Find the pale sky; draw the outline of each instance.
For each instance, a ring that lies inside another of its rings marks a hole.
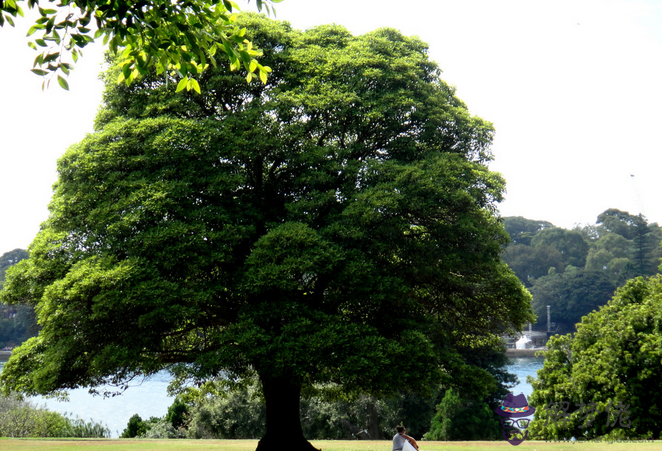
[[[503,174],[507,182],[507,198],[500,206],[501,214],[549,221],[562,227],[595,222],[597,215],[608,208],[617,208],[635,214],[643,212],[651,222],[662,223],[662,203],[657,202],[658,174],[662,165],[662,151],[657,135],[662,117],[662,1],[610,0],[413,0],[408,2],[377,0],[285,0],[276,6],[278,19],[290,21],[296,29],[337,22],[357,35],[381,27],[391,27],[429,42],[431,58],[444,70],[442,78],[457,88],[457,94],[474,114],[494,123],[496,130],[491,168]],[[36,53],[23,43],[29,20],[20,20],[16,30],[6,26],[0,30],[0,84],[2,91],[0,114],[0,254],[18,247],[26,248],[47,216],[52,184],[56,181],[55,163],[68,147],[92,131],[93,120],[100,102],[102,86],[97,80],[101,58],[100,46],[86,51],[70,80],[69,93],[55,86],[42,93],[41,78],[29,72]]]

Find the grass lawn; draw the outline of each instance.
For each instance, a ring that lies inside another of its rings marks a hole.
[[[0,451],[148,451],[199,451],[203,450],[224,451],[254,451],[257,445],[257,440],[138,440],[116,439],[88,440],[5,439],[0,439]],[[642,443],[593,443],[579,442],[575,444],[527,441],[516,447],[504,441],[492,442],[418,442],[422,451],[477,451],[481,450],[494,451],[569,451],[578,450],[597,451],[601,450],[616,451],[634,450],[641,451],[662,451],[662,441]],[[314,446],[325,451],[391,451],[391,441],[312,441]]]

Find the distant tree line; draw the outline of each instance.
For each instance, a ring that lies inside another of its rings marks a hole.
[[[532,305],[538,318],[535,328],[541,330],[546,329],[547,305],[551,306],[552,320],[558,327],[556,331],[563,333],[573,332],[582,317],[606,304],[617,288],[625,284],[627,280],[640,276],[651,276],[657,273],[662,251],[660,247],[662,232],[657,223],[648,223],[645,217],[614,209],[608,209],[599,215],[595,225],[587,225],[570,230],[557,227],[546,221],[539,221],[518,217],[505,217],[504,223],[512,241],[505,250],[503,259],[533,295]]]
[[[17,346],[29,338],[37,334],[37,326],[33,307],[26,305],[9,305],[0,303],[0,349]],[[20,249],[15,249],[0,256],[0,289],[1,291],[5,281],[5,273],[7,269],[20,261],[28,258],[28,254],[26,250]]]

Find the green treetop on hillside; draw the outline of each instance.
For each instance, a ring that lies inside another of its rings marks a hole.
[[[350,393],[384,395],[405,388],[424,393],[438,384],[484,382],[487,372],[465,379],[467,365],[456,349],[498,342],[500,333],[516,331],[532,318],[529,295],[499,257],[508,237],[495,213],[504,188],[501,177],[487,169],[492,125],[472,115],[440,76],[438,67],[428,59],[426,44],[387,28],[356,37],[340,26],[322,26],[300,33],[286,24],[248,14],[237,21],[264,52],[263,62],[274,70],[265,85],[222,71],[207,70],[200,78],[201,95],[178,97],[162,77],[147,77],[129,86],[108,84],[96,132],[68,150],[60,160],[50,215],[30,247],[30,259],[10,270],[2,300],[37,304],[42,332],[15,351],[0,377],[2,388],[32,394],[112,383],[122,387],[133,377],[169,368],[184,381],[201,384],[223,376],[229,383],[256,374],[260,379],[266,404],[266,432],[258,449],[281,449],[284,430],[291,449],[310,449],[299,424],[300,393],[320,383]]]

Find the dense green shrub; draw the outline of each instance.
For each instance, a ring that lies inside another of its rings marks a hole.
[[[171,424],[173,428],[178,429],[183,426],[189,413],[189,406],[179,398],[176,398],[172,405],[168,409],[165,419]]]
[[[265,432],[266,410],[263,402],[260,398],[255,384],[246,390],[230,392],[226,394],[200,400],[190,411],[190,418],[187,436],[191,438],[240,439],[252,439],[262,437]]]
[[[42,407],[37,406],[17,396],[0,397],[0,437],[84,437],[88,438],[97,437],[110,437],[110,430],[101,424],[93,421],[87,422],[80,419],[71,419],[56,412],[49,411]]]
[[[186,436],[185,431],[175,428],[171,422],[166,418],[161,418],[157,419],[153,418],[147,423],[146,422],[147,430],[144,435],[145,438],[156,439],[168,439],[183,438]]]
[[[68,424],[61,437],[91,438],[93,437],[104,438],[110,438],[110,429],[106,426],[100,423],[91,420],[87,422],[79,418],[73,419],[67,418]]]
[[[125,428],[120,436],[122,438],[132,438],[144,436],[147,429],[145,423],[142,419],[138,414],[134,414],[129,420],[126,428]]]
[[[430,430],[424,437],[425,440],[440,440],[444,441],[465,440],[495,440],[500,438],[500,426],[488,404],[483,401],[477,400],[469,401],[464,399],[453,389],[446,391],[444,398],[437,408],[437,412],[432,420]]]

